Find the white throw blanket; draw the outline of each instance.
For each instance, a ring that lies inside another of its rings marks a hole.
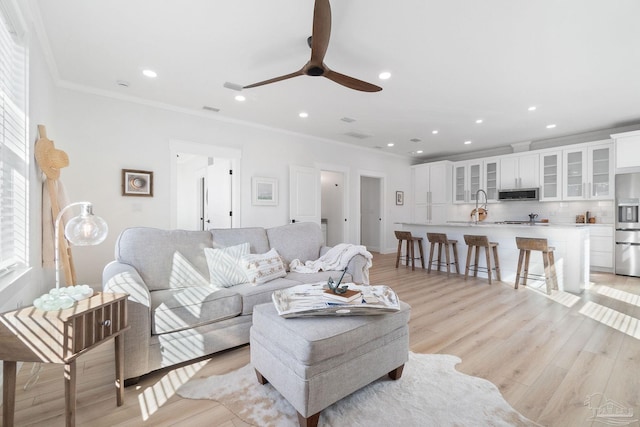
[[[363,255],[367,260],[366,269],[370,268],[372,264],[372,254],[366,250],[366,246],[341,243],[331,248],[322,256],[318,260],[312,261],[307,261],[303,264],[299,259],[294,259],[290,264],[290,270],[302,273],[315,273],[319,271],[327,271],[344,270],[351,259],[356,255]]]

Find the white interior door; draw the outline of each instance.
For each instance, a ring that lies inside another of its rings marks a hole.
[[[230,211],[232,213],[232,175],[229,173],[232,169],[231,160],[222,158],[210,158],[207,170],[207,189],[206,193],[207,201],[207,229],[212,228],[232,228]]]
[[[361,176],[361,195],[360,199],[361,223],[361,244],[367,247],[370,251],[381,252],[381,223],[382,219],[381,200],[381,178]]]
[[[315,168],[298,166],[290,166],[290,219],[292,223],[297,222],[315,222],[320,224],[321,218],[321,191],[320,170]]]

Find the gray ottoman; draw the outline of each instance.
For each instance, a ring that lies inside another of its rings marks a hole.
[[[251,359],[260,383],[270,382],[297,411],[301,426],[316,426],[323,409],[377,379],[387,374],[394,380],[400,378],[404,364],[408,359],[408,323],[410,315],[410,305],[400,302],[401,311],[389,314],[368,316],[311,317],[286,319],[279,316],[272,302],[254,307],[252,326],[250,332],[250,349]]]

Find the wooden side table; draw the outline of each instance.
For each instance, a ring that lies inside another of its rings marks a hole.
[[[3,360],[3,426],[11,427],[14,423],[16,376],[16,365],[18,361],[64,364],[66,426],[75,426],[76,398],[76,361],[77,357],[111,338],[115,338],[115,354],[117,406],[122,406],[124,397],[124,349],[121,334],[129,328],[127,324],[127,294],[98,293],[90,298],[80,301],[72,308],[54,311],[42,311],[32,306],[9,312],[0,315],[0,360]]]

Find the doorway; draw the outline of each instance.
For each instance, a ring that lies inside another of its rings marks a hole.
[[[382,238],[383,234],[383,222],[382,218],[383,206],[384,181],[382,177],[365,176],[361,174],[360,179],[360,244],[366,246],[369,251],[378,252],[382,252],[383,246]]]
[[[327,246],[334,246],[345,241],[345,236],[344,232],[346,219],[345,210],[345,174],[342,172],[323,170],[321,172],[321,225]]]
[[[170,145],[172,158],[171,167],[171,190],[173,211],[171,220],[173,228],[189,230],[206,230],[214,228],[232,228],[240,226],[239,198],[239,167],[240,159],[239,150],[230,149],[180,141],[171,141]]]

